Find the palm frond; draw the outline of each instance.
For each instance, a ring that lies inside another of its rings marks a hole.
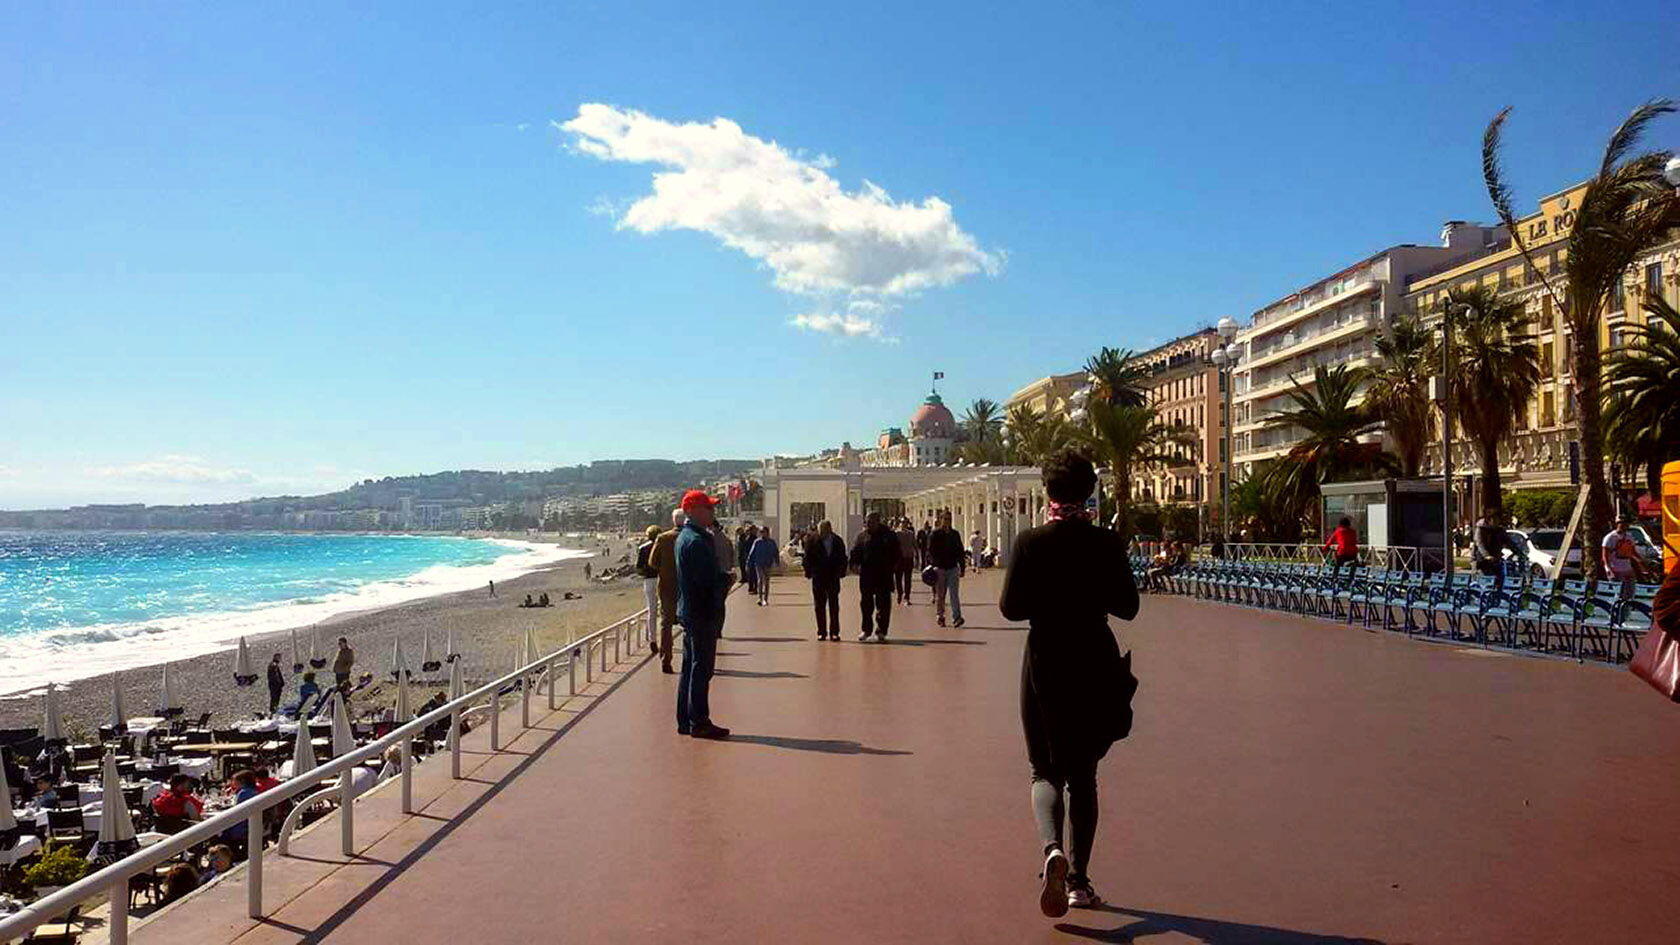
[[[1503,127],[1513,109],[1508,105],[1490,121],[1484,132],[1482,146],[1482,165],[1484,181],[1488,194],[1501,222],[1516,236],[1516,221],[1510,189],[1504,181],[1501,157]]]
[[[1607,142],[1599,174],[1606,175],[1622,162],[1623,158],[1636,147],[1648,125],[1658,117],[1675,111],[1676,107],[1671,100],[1657,97],[1636,108],[1615,131]]]

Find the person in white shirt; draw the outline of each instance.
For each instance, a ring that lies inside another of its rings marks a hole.
[[[1614,530],[1606,534],[1601,545],[1602,560],[1607,573],[1622,585],[1621,596],[1632,597],[1638,574],[1637,548],[1629,532],[1630,520],[1625,516],[1618,516]]]
[[[983,566],[983,559],[986,543],[980,532],[976,529],[969,538],[969,549],[972,567],[979,568]]]

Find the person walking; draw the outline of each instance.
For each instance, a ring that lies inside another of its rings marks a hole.
[[[1606,572],[1612,579],[1620,584],[1620,597],[1632,598],[1639,575],[1638,552],[1630,533],[1631,519],[1621,514],[1615,521],[1614,529],[1606,534],[1601,544],[1601,557]]]
[[[267,667],[266,679],[269,695],[269,716],[274,716],[278,709],[285,686],[285,680],[281,665],[281,653],[274,653]]]
[[[1322,551],[1334,549],[1334,557],[1332,567],[1332,578],[1339,576],[1342,567],[1347,564],[1349,577],[1352,577],[1358,565],[1358,545],[1357,536],[1350,518],[1343,516],[1322,547]]]
[[[940,512],[937,517],[937,527],[930,532],[927,542],[928,564],[936,569],[935,600],[938,626],[946,626],[946,608],[948,600],[953,625],[959,628],[964,625],[960,599],[960,581],[965,572],[962,536],[952,527],[949,512]]]
[[[758,606],[768,605],[771,569],[780,563],[780,554],[770,530],[767,526],[762,529],[749,550],[748,557],[748,564],[751,569]]]
[[[1479,517],[1472,530],[1472,552],[1473,564],[1479,572],[1485,575],[1498,576],[1503,580],[1505,567],[1504,551],[1511,546],[1510,537],[1498,514],[1494,513]]]
[[[655,629],[658,612],[658,571],[652,567],[650,560],[653,549],[660,533],[658,526],[650,524],[645,531],[645,540],[637,547],[635,567],[636,572],[641,579],[644,593],[644,600],[647,611],[644,633],[655,654],[659,652]]]
[[[915,531],[909,518],[900,518],[896,534],[900,544],[900,558],[894,572],[894,579],[897,602],[906,605],[910,604],[913,571],[917,557],[917,541]]]
[[[678,536],[675,548],[678,589],[677,618],[684,631],[685,650],[678,684],[676,706],[678,734],[717,740],[728,736],[728,729],[715,725],[710,716],[709,687],[714,669],[717,639],[722,629],[724,599],[729,587],[725,566],[718,558],[718,539],[711,530],[715,521],[713,511],[716,500],[702,490],[688,490],[680,502],[687,519]]]
[[[923,525],[916,533],[917,548],[918,552],[916,565],[918,569],[927,567],[929,563],[928,556],[928,540],[934,525],[930,522],[924,521]]]
[[[858,536],[850,554],[850,562],[858,568],[862,615],[859,642],[868,642],[872,637],[879,642],[885,642],[889,628],[892,608],[894,575],[901,552],[897,535],[884,524],[880,512],[870,512],[866,519],[866,529]]]
[[[979,530],[975,529],[970,535],[968,541],[969,564],[977,569],[983,568],[983,560],[986,543]]]
[[[672,511],[672,529],[659,534],[649,555],[649,565],[656,573],[660,609],[659,638],[655,650],[661,657],[663,674],[675,673],[672,663],[673,632],[679,596],[678,591],[675,545],[686,519],[685,513],[679,508]]]
[[[734,538],[733,550],[735,563],[743,581],[747,583],[749,592],[757,594],[756,583],[749,562],[751,547],[757,536],[757,529],[749,523],[737,528]],[[729,570],[727,564],[723,570]]]
[[[488,596],[492,598],[496,596],[495,589],[495,584],[493,580],[489,580],[488,583]]]
[[[1044,860],[1039,904],[1044,915],[1058,918],[1071,907],[1093,908],[1101,904],[1087,873],[1099,818],[1095,769],[1115,741],[1128,735],[1131,722],[1130,702],[1135,686],[1129,655],[1122,657],[1106,617],[1133,620],[1140,604],[1121,535],[1092,525],[1084,506],[1096,485],[1096,472],[1087,458],[1066,449],[1045,461],[1042,473],[1048,500],[1048,523],[1021,533],[1009,558],[999,605],[1005,619],[1030,622],[1022,663],[1020,709],[1031,774],[1031,798]]]
[[[334,659],[333,668],[336,687],[345,688],[350,681],[355,659],[355,652],[350,646],[346,637],[341,636],[338,640],[338,649]]]
[[[805,575],[810,581],[819,640],[840,640],[839,596],[841,583],[848,569],[848,556],[844,541],[834,533],[830,521],[824,520],[819,523],[815,534],[805,547],[803,555],[803,567]]]

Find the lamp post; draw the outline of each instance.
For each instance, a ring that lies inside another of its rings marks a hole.
[[[1240,360],[1241,350],[1233,341],[1238,329],[1236,321],[1226,316],[1218,321],[1216,329],[1223,344],[1211,351],[1210,360],[1217,370],[1224,393],[1224,410],[1221,418],[1223,454],[1221,490],[1221,533],[1226,544],[1230,542],[1229,496],[1234,452],[1232,406],[1235,368]]]
[[[1443,562],[1444,583],[1450,587],[1453,581],[1454,569],[1452,469],[1451,451],[1453,438],[1452,423],[1452,343],[1453,339],[1452,318],[1455,310],[1461,314],[1469,310],[1468,304],[1442,303],[1442,357],[1440,374],[1435,380],[1435,400],[1441,405],[1442,455]]]

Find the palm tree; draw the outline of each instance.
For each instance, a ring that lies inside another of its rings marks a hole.
[[[1003,425],[1000,404],[985,398],[979,398],[972,402],[959,424],[969,443],[982,444],[997,441]]]
[[[1172,461],[1195,439],[1183,425],[1163,423],[1154,407],[1110,403],[1103,399],[1096,399],[1087,407],[1087,425],[1077,433],[1078,439],[1089,452],[1094,463],[1107,468],[1111,476],[1119,518],[1116,527],[1123,537],[1129,538],[1131,533],[1130,500],[1132,477],[1135,470]]]
[[[1477,447],[1481,458],[1482,508],[1495,516],[1503,513],[1498,447],[1524,423],[1527,406],[1540,384],[1541,368],[1537,346],[1532,341],[1518,340],[1527,317],[1522,303],[1500,298],[1494,289],[1479,285],[1449,291],[1446,303],[1462,313],[1454,326],[1454,411],[1457,422]]]
[[[1147,382],[1151,373],[1136,360],[1131,349],[1119,350],[1104,346],[1098,353],[1087,360],[1084,370],[1094,383],[1094,397],[1112,405],[1140,407],[1147,403]]]
[[[1380,363],[1371,373],[1366,402],[1372,412],[1382,420],[1397,449],[1401,475],[1410,479],[1419,475],[1426,447],[1435,436],[1434,414],[1429,395],[1429,380],[1435,372],[1437,351],[1433,336],[1416,317],[1407,316],[1395,322],[1387,335],[1378,335],[1375,344]]]
[[[1645,325],[1629,326],[1631,337],[1621,349],[1611,354],[1606,370],[1605,429],[1608,451],[1622,461],[1645,468],[1647,487],[1653,497],[1661,496],[1660,471],[1664,461],[1680,456],[1680,313],[1659,296],[1651,296],[1642,303],[1648,317]]]
[[[1010,462],[1021,465],[1040,465],[1048,457],[1068,445],[1072,439],[1072,428],[1064,418],[1058,415],[1043,415],[1028,405],[1022,404],[1010,411],[1006,421],[1006,434],[1009,446],[1008,454]]]
[[[1264,489],[1273,493],[1281,509],[1293,511],[1297,518],[1313,506],[1321,483],[1396,467],[1391,457],[1359,439],[1381,429],[1381,423],[1358,401],[1360,384],[1367,378],[1367,371],[1342,365],[1330,367],[1315,366],[1311,387],[1296,378],[1288,395],[1293,407],[1275,411],[1265,423],[1269,429],[1296,427],[1303,433],[1281,461],[1268,468]]]
[[[1599,330],[1602,314],[1619,280],[1641,254],[1662,241],[1680,222],[1680,198],[1662,176],[1669,152],[1657,151],[1634,153],[1648,124],[1676,108],[1668,99],[1655,99],[1639,107],[1609,137],[1597,173],[1587,182],[1576,209],[1576,218],[1565,244],[1564,280],[1561,288],[1536,264],[1517,224],[1499,156],[1503,124],[1511,111],[1507,107],[1490,122],[1483,136],[1483,179],[1494,206],[1527,264],[1541,274],[1547,290],[1566,316],[1574,337],[1573,374],[1576,383],[1583,472],[1588,489],[1584,546],[1593,549],[1610,527],[1611,508],[1604,467],[1603,384]],[[1589,555],[1593,578],[1604,576],[1599,556]]]

